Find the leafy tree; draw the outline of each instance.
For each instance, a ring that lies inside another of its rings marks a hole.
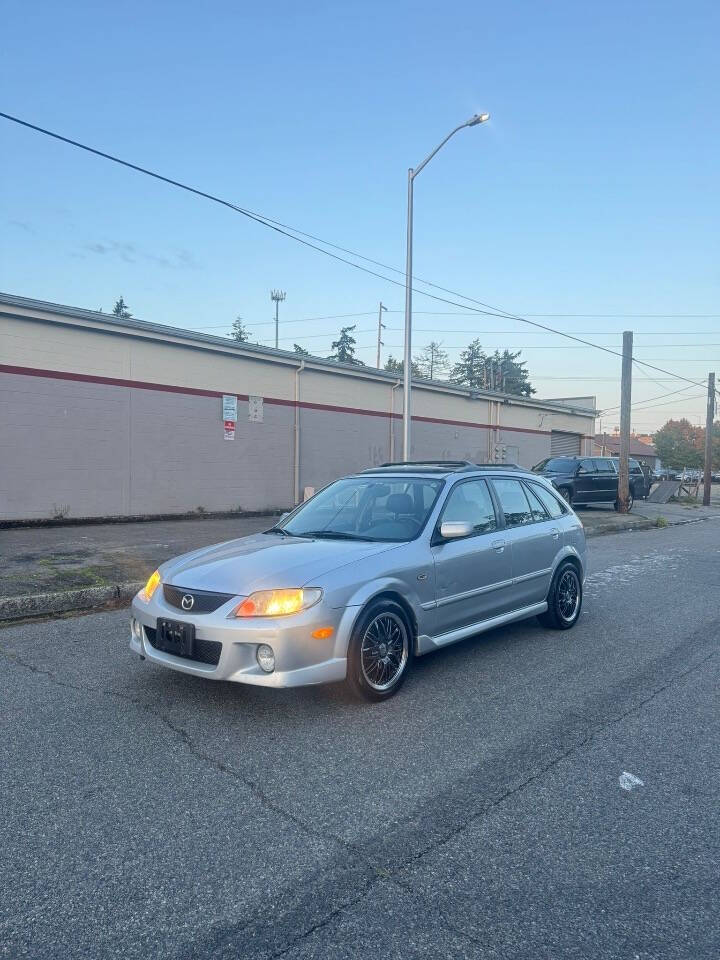
[[[249,332],[243,321],[243,319],[238,315],[232,325],[230,337],[239,342],[247,342],[249,339]]]
[[[293,345],[293,349],[296,354],[303,356],[311,356],[310,352],[295,342]]]
[[[128,308],[122,296],[116,301],[111,314],[124,319],[132,317],[132,314]]]
[[[443,350],[441,342],[431,341],[422,351],[419,356],[415,358],[414,365],[418,368],[420,376],[429,379],[437,379],[449,370],[449,361],[447,352]]]
[[[694,426],[685,418],[678,420],[670,420],[654,434],[654,442],[657,454],[660,458],[664,466],[674,469],[688,468],[693,469],[702,468],[704,460],[704,436],[705,432],[703,428]]]
[[[450,381],[474,389],[481,389],[487,386],[487,356],[483,350],[479,339],[474,339],[465,350],[461,352],[459,360],[453,365],[450,375]]]
[[[404,376],[404,360],[399,360],[390,355],[389,355],[386,361],[384,368],[385,371],[393,373],[400,377]],[[411,376],[418,378],[423,376],[417,363],[414,359],[411,364]]]
[[[351,364],[363,365],[361,361],[355,357],[356,341],[352,334],[355,329],[355,325],[342,328],[338,339],[331,344],[331,348],[333,352],[328,359]]]

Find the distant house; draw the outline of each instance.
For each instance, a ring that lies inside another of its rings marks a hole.
[[[659,470],[662,464],[654,446],[631,435],[629,455],[633,458],[655,470]],[[610,456],[615,457],[619,456],[620,446],[620,439],[619,434],[608,434],[604,433],[595,435],[593,446],[593,453],[597,456]]]

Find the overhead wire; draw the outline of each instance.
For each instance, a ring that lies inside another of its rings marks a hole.
[[[203,198],[232,210],[307,247],[384,281],[404,288],[405,284],[330,252],[334,249],[392,272],[403,274],[400,270],[336,244],[247,209],[210,193],[57,133],[7,113],[0,111],[0,117],[37,132]],[[413,292],[444,303],[480,314],[514,320],[575,341],[621,358],[623,353],[589,342],[578,337],[496,307],[491,304],[423,279],[416,276],[415,281],[475,304],[486,309],[477,309],[413,287]],[[704,386],[699,382],[656,366],[645,361],[637,361],[646,367],[698,386]],[[324,247],[317,246],[320,242]]]

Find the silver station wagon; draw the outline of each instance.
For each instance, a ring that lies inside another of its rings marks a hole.
[[[280,688],[345,680],[356,694],[371,700],[383,700],[398,691],[415,657],[503,624],[536,616],[545,626],[561,630],[573,627],[580,614],[587,554],[582,523],[546,479],[518,468],[445,461],[387,464],[332,482],[265,532],[198,550],[162,564],[132,601],[131,649],[151,662],[197,676]]]

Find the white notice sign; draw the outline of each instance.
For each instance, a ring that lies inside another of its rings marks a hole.
[[[222,410],[223,414],[222,419],[225,421],[237,421],[237,396],[233,395],[223,395],[222,402]]]
[[[259,396],[249,396],[249,411],[248,420],[251,422],[263,422],[263,397]]]

